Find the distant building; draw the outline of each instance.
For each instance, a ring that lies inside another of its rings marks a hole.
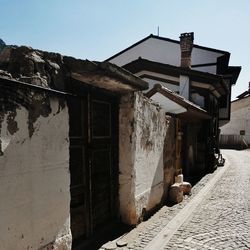
[[[249,85],[248,90],[236,97],[239,98],[231,102],[231,118],[230,122],[225,125],[221,127],[221,131],[220,142],[221,147],[228,148],[233,148],[242,149],[250,146],[250,82]]]
[[[230,121],[230,110],[231,88],[236,82],[242,67],[229,66],[230,53],[225,51],[193,44],[194,36],[192,32],[181,34],[180,41],[173,40],[168,38],[151,35],[147,37],[107,59],[107,61],[114,63],[128,70],[149,83],[149,92],[145,94],[165,108],[166,113],[178,118],[176,125],[176,160],[176,167],[182,169],[186,177],[190,177],[201,174],[209,170],[214,165],[214,151],[218,147],[219,127]],[[183,113],[183,108],[177,106],[169,96],[169,91],[179,94],[186,101],[198,106],[202,110]],[[205,112],[208,115],[200,115]]]
[[[193,33],[183,33],[180,42],[164,38],[150,36],[111,59],[115,64],[108,62],[93,62],[38,50],[23,46],[4,46],[0,54],[0,175],[1,182],[0,202],[0,249],[70,249],[80,245],[84,246],[109,229],[116,230],[119,222],[135,225],[165,203],[168,198],[169,190],[179,170],[183,169],[186,175],[205,174],[212,162],[219,122],[228,122],[230,115],[229,103],[232,84],[236,83],[241,67],[228,67],[229,53],[209,48],[193,45]],[[114,64],[122,65],[127,71]]]

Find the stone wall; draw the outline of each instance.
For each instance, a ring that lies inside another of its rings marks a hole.
[[[0,119],[0,180],[1,184],[0,195],[0,216],[1,220],[0,235],[0,249],[71,249],[70,218],[70,190],[69,161],[68,120],[68,112],[66,104],[63,100],[58,97],[49,96],[46,92],[38,92],[28,89],[13,89],[9,92],[3,87],[1,87],[0,102],[1,102]]]
[[[119,175],[119,184],[120,212],[123,222],[130,224],[137,224],[144,215],[158,206],[163,202],[166,193],[165,188],[169,186],[173,179],[173,172],[174,164],[172,158],[175,146],[171,145],[173,142],[173,125],[170,117],[166,117],[164,110],[140,93],[127,95],[121,98],[120,111],[120,132],[119,136],[120,140]]]

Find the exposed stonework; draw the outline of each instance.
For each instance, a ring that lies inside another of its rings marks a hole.
[[[57,237],[57,239],[55,241],[48,244],[47,245],[40,248],[38,249],[41,250],[67,250],[71,249],[71,244],[72,238],[71,240],[71,235],[66,235],[65,237],[65,235],[62,237]]]
[[[192,185],[188,182],[183,182],[182,184],[181,182],[181,187],[184,195],[187,195],[191,193]]]
[[[28,83],[46,88],[50,88],[62,91],[68,91],[72,90],[71,84],[72,84],[71,80],[74,79],[85,84],[112,91],[126,93],[137,90],[147,90],[148,84],[140,78],[121,68],[106,62],[92,62],[88,60],[74,59],[76,58],[59,55],[61,54],[35,50],[30,47],[23,46],[19,47],[15,46],[3,46],[2,52],[0,49],[0,76],[3,77]]]
[[[55,88],[61,90],[65,89],[66,76],[65,71],[66,67],[63,63],[63,58],[60,54],[54,53],[45,52],[37,50],[31,49],[33,48],[23,46],[19,47],[13,46],[5,46],[0,53],[0,67],[2,71],[0,74],[1,75],[9,76],[17,80],[28,83],[49,88]]]
[[[174,204],[180,203],[183,199],[183,190],[181,186],[181,183],[175,183],[170,187],[169,196],[169,201]]]

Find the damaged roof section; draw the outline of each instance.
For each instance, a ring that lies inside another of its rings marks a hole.
[[[203,109],[179,95],[165,87],[160,84],[155,84],[153,88],[148,92],[145,94],[147,97],[157,101],[158,100],[165,110],[168,113],[177,115],[179,118],[192,120],[203,119],[209,119],[211,118],[209,114]]]
[[[70,76],[74,79],[86,83],[90,84],[96,87],[101,87],[108,90],[116,92],[124,92],[131,91],[144,90],[148,89],[148,85],[145,81],[138,77],[132,74],[128,71],[111,63],[105,62],[94,62],[86,60],[75,59],[71,57],[64,57],[64,62],[70,70]]]
[[[71,83],[70,79],[75,79],[83,83],[115,92],[126,92],[131,91],[144,90],[148,88],[148,84],[140,78],[135,76],[126,70],[107,62],[92,62],[88,60],[84,60],[76,59],[72,57],[64,56],[58,53],[47,52],[33,49],[30,47],[23,46],[19,47],[15,46],[4,46],[0,52],[0,77],[27,83],[49,89],[55,89],[61,91],[65,91],[68,89],[67,84],[74,84],[74,80]]]

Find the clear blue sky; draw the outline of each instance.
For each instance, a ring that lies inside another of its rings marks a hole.
[[[157,26],[160,26],[160,36],[166,37],[178,40],[180,33],[193,31],[195,36],[195,43],[201,45],[229,51],[231,54],[230,65],[242,66],[241,74],[236,85],[233,89],[233,98],[247,89],[250,78],[249,74],[250,70],[250,0],[244,0],[182,0],[176,1],[166,0],[69,0],[0,0],[0,36],[7,44],[26,45],[43,50],[57,52],[78,58],[102,61],[152,33],[157,35]]]

